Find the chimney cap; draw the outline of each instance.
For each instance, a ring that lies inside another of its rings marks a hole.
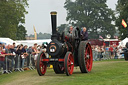
[[[50,14],[52,15],[56,15],[58,13],[56,11],[52,11]]]

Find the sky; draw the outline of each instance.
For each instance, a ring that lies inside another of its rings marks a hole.
[[[25,25],[27,32],[28,35],[33,34],[34,34],[33,26],[35,26],[37,34],[38,33],[40,32],[45,33],[51,33],[52,29],[51,28],[51,19],[50,12],[53,11],[57,11],[57,26],[60,26],[62,24],[66,24],[69,22],[66,22],[66,18],[67,14],[66,9],[64,7],[65,0],[29,0],[28,2],[29,6],[30,7],[25,9],[29,12],[28,13],[25,18],[26,19],[24,27]],[[116,6],[115,6],[117,2],[117,0],[108,0],[107,3],[108,7],[113,9],[114,10]]]

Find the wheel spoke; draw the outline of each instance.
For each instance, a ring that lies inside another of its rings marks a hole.
[[[85,59],[87,57],[88,53],[89,49],[88,51],[89,47],[88,45],[85,49],[86,53],[85,51]]]
[[[71,62],[70,63],[69,61],[68,66],[71,66]]]
[[[70,66],[71,64],[71,60],[69,58],[68,63]]]
[[[91,58],[90,48],[88,44],[85,50],[86,51],[85,54],[85,62],[87,70],[89,71],[90,67],[90,56]]]
[[[90,65],[88,61],[87,64],[87,69],[89,69]]]
[[[41,61],[40,63],[41,67],[43,64]]]
[[[72,67],[68,67],[68,72],[70,72],[71,68]]]
[[[61,67],[61,71],[65,70],[64,69],[64,67]]]
[[[46,57],[43,53],[40,57],[40,70],[43,75],[45,74],[47,66],[46,65],[42,60],[43,58],[47,58]]]

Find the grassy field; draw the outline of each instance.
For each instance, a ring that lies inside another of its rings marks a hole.
[[[66,74],[55,74],[52,69],[47,69],[45,76],[38,76],[36,70],[31,70],[23,72],[15,72],[11,74],[8,74],[0,75],[0,85],[128,85],[128,62],[123,60],[111,60],[107,61],[97,61],[93,63],[93,68],[91,72],[87,74],[84,74],[80,73],[80,71],[78,67],[76,68],[75,66],[73,75],[69,76],[66,76]]]

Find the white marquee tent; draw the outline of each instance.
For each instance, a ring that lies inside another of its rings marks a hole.
[[[15,41],[9,38],[2,38],[1,36],[0,41],[0,43],[5,43],[6,45],[11,44],[12,45],[14,41],[16,44],[16,45],[23,44],[24,45],[33,46],[35,42],[36,43],[39,45],[42,45],[43,41],[44,42],[50,43],[51,39],[47,39],[39,40],[17,40]]]
[[[7,44],[5,45],[12,44],[13,42],[17,43],[16,42],[9,38],[0,38],[0,42],[3,43]]]
[[[119,42],[119,46],[118,47],[119,47],[122,46],[120,47],[125,47],[126,43],[128,42],[128,38],[126,37],[125,39]]]
[[[16,41],[16,44],[21,44],[29,46],[33,46],[36,42],[38,45],[42,45],[43,41],[44,42],[50,43],[51,39],[45,39],[41,40],[22,40]]]

